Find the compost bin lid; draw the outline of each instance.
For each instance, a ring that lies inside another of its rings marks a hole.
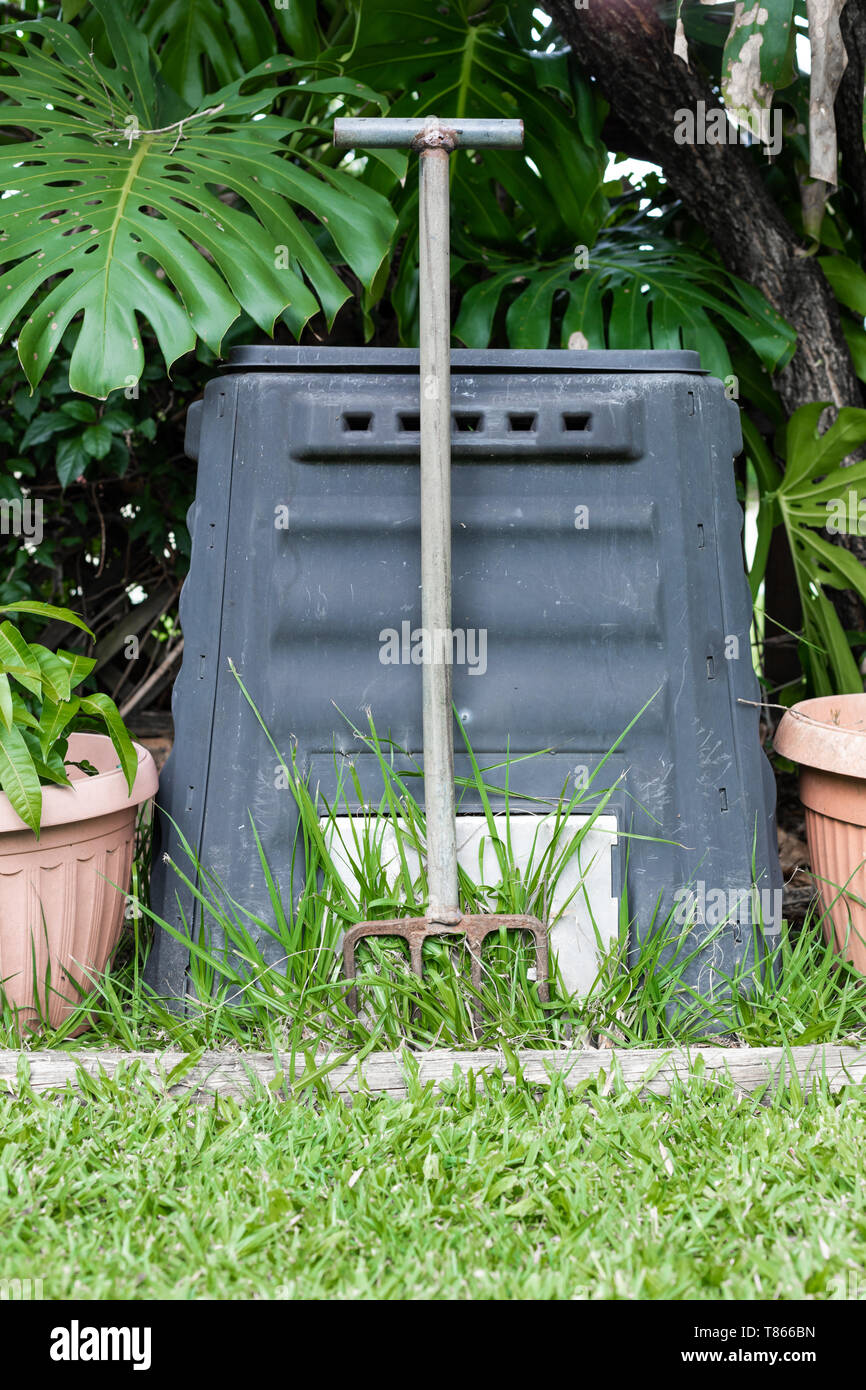
[[[689,350],[576,350],[454,349],[451,353],[451,371],[456,374],[489,372],[502,374],[551,372],[632,373],[673,373],[708,374],[701,369],[699,352]],[[414,349],[253,344],[233,347],[223,369],[301,371],[334,370],[418,372],[420,354]]]

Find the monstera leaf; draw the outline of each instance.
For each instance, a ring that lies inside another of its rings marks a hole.
[[[483,347],[490,341],[500,300],[508,295],[506,327],[510,345],[521,348],[568,346],[572,335],[581,334],[581,345],[592,348],[661,349],[693,348],[701,353],[703,367],[722,378],[732,373],[728,349],[712,315],[748,344],[768,370],[775,370],[792,356],[796,334],[757,291],[729,273],[711,256],[660,236],[650,220],[644,217],[623,222],[605,231],[585,257],[572,255],[555,263],[490,264],[491,276],[465,292],[453,332],[466,346]]]
[[[268,334],[281,314],[295,334],[320,306],[331,321],[349,293],[328,259],[329,245],[369,287],[387,252],[396,220],[385,198],[357,178],[316,161],[325,134],[308,113],[326,109],[342,79],[305,82],[301,63],[276,54],[164,129],[154,119],[161,78],[145,35],[125,22],[123,7],[96,0],[117,65],[101,64],[71,26],[51,20],[29,22],[19,53],[2,55],[17,75],[0,74],[0,88],[16,105],[8,110],[14,126],[32,131],[33,139],[0,147],[0,181],[8,191],[0,205],[0,334],[29,310],[18,336],[18,353],[32,386],[39,381],[71,320],[82,317],[69,368],[72,389],[99,397],[137,380],[144,365],[141,319],[150,324],[169,367],[200,338],[214,351],[242,308]],[[308,98],[303,121],[265,114],[277,95],[289,91],[275,80],[293,69],[299,90]],[[344,98],[367,104],[377,96],[357,81],[343,81]]]
[[[276,52],[276,38],[260,0],[149,0],[136,23],[160,57],[160,75],[194,110],[214,84],[207,82],[209,71],[213,71],[217,84],[227,86]]]
[[[486,245],[519,246],[522,231],[533,229],[542,255],[560,251],[564,245],[593,241],[607,209],[602,192],[606,154],[599,137],[600,109],[588,84],[570,76],[563,56],[521,50],[507,31],[513,6],[497,4],[482,7],[470,0],[433,4],[426,0],[363,0],[355,45],[348,53],[335,49],[330,56],[363,81],[396,97],[390,115],[407,116],[523,118],[525,129],[525,151],[460,151],[452,162],[453,234]],[[499,200],[503,191],[511,206],[503,209]]]
[[[820,532],[866,534],[866,462],[845,463],[866,441],[866,409],[843,407],[824,434],[818,434],[819,423],[830,402],[804,404],[789,419],[784,436],[785,471],[782,475],[757,429],[744,417],[744,449],[757,472],[761,493],[758,521],[758,544],[750,578],[755,595],[764,572],[773,526],[784,524],[793,559],[803,616],[803,656],[817,695],[863,691],[863,679],[836,611],[826,593],[826,589],[851,590],[866,604],[866,570],[849,550],[830,541]]]

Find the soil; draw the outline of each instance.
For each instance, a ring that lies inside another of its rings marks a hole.
[[[776,769],[777,797],[776,813],[779,853],[783,879],[783,915],[791,923],[802,924],[809,906],[815,898],[815,890],[809,873],[810,865],[808,846],[806,840],[804,811],[798,795],[798,777],[796,773],[784,772]]]
[[[156,711],[150,711],[140,714],[137,719],[133,713],[126,722],[131,736],[151,752],[159,772],[161,772],[171,751],[174,733],[172,717],[168,712]]]

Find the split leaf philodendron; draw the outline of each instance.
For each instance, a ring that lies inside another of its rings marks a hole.
[[[168,368],[201,339],[214,353],[242,309],[268,334],[280,315],[296,335],[320,307],[330,323],[350,293],[330,263],[331,245],[368,288],[386,255],[397,220],[381,193],[317,157],[322,133],[310,125],[310,109],[340,97],[363,105],[381,101],[365,84],[337,76],[309,82],[309,63],[275,53],[192,106],[167,87],[144,33],[129,22],[117,0],[94,0],[116,65],[101,62],[74,27],[51,19],[19,21],[2,29],[23,51],[2,53],[0,92],[12,100],[8,120],[31,137],[2,146],[0,178],[6,191],[1,219],[3,304],[0,320],[2,334],[29,310],[18,337],[19,357],[32,387],[40,381],[71,321],[84,314],[71,358],[71,388],[101,398],[138,380],[144,366],[144,320],[155,334]],[[303,120],[267,114],[277,97],[300,94]],[[298,79],[295,88],[281,88],[278,81],[291,71]],[[322,232],[299,217],[295,207],[312,215]]]
[[[832,403],[824,401],[803,405],[792,415],[777,445],[777,453],[786,460],[783,475],[758,430],[746,415],[742,416],[745,450],[756,471],[761,495],[757,521],[758,543],[750,574],[753,596],[757,594],[765,572],[773,528],[783,523],[791,550],[803,613],[803,659],[817,694],[862,692],[864,681],[848,639],[826,589],[850,590],[866,603],[866,571],[852,552],[827,540],[824,529],[862,534],[861,501],[866,495],[866,461],[847,463],[866,442],[866,409],[842,407],[830,427],[819,435],[819,423]],[[839,523],[839,513],[844,511],[844,524]]]
[[[138,757],[114,702],[106,694],[73,694],[94,667],[96,660],[60,648],[55,652],[39,644],[28,642],[8,619],[0,622],[0,787],[23,822],[39,837],[43,785],[69,786],[67,751],[69,734],[78,729],[92,729],[94,723],[102,725],[113,744],[130,793],[136,774]],[[86,624],[68,609],[29,600],[0,606],[0,614],[15,612],[71,624],[92,636]],[[83,772],[93,771],[83,764]]]

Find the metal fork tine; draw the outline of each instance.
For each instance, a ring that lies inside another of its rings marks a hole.
[[[492,932],[502,929],[531,933],[534,940],[537,984],[539,1001],[549,1002],[548,952],[546,931],[542,924],[533,916],[467,914],[452,922],[444,922],[438,917],[387,919],[356,924],[346,932],[343,943],[344,975],[354,983],[346,998],[353,1011],[358,1012],[356,977],[356,947],[361,938],[373,936],[401,936],[409,945],[411,969],[419,979],[423,979],[423,947],[427,939],[447,935],[465,935],[470,957],[470,978],[474,992],[480,993],[483,975],[482,956],[483,941]],[[478,1020],[479,1012],[475,1005],[472,1012]]]

